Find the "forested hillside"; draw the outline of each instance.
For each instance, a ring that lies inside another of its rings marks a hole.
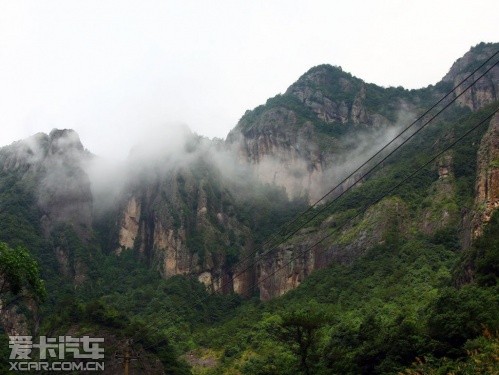
[[[498,374],[499,297],[497,280],[499,273],[499,45],[481,43],[458,60],[439,84],[422,89],[384,88],[361,80],[337,67],[323,65],[312,68],[281,94],[243,115],[225,141],[209,140],[179,128],[175,147],[165,139],[158,139],[159,149],[139,144],[124,164],[105,171],[106,180],[94,174],[102,160],[85,149],[74,130],[55,130],[0,148],[0,258],[3,268],[0,351],[8,358],[8,334],[97,336],[105,338],[107,374],[122,371],[113,353],[123,354],[125,342],[140,359],[131,365],[136,373],[209,374]],[[409,130],[378,155],[377,151],[409,126]],[[6,361],[0,372],[9,370]],[[17,250],[21,261],[11,254]]]

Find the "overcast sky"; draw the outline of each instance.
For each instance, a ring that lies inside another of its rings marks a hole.
[[[401,0],[375,1],[214,0],[210,1],[126,0],[58,0],[0,0],[0,146],[41,131],[48,132],[53,128],[73,128],[78,132],[86,148],[99,155],[123,158],[140,134],[175,123],[184,123],[197,133],[210,137],[225,137],[245,111],[265,102],[267,98],[282,92],[310,67],[324,63],[339,65],[359,78],[384,86],[423,87],[437,82],[448,70],[453,62],[480,41],[499,42],[498,16],[499,1],[405,1]]]

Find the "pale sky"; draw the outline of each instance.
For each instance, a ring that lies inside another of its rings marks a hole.
[[[368,1],[224,0],[156,0],[56,0],[0,0],[0,146],[42,131],[48,133],[53,128],[72,128],[78,132],[85,147],[95,154],[123,159],[136,139],[152,129],[182,123],[201,135],[224,138],[246,110],[265,103],[266,99],[282,92],[312,66],[325,63],[337,65],[363,80],[385,86],[423,87],[438,82],[446,73],[454,61],[479,42],[499,42],[499,1],[433,1],[373,0]]]

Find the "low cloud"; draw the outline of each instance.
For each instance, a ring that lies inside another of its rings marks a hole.
[[[214,167],[222,178],[231,183],[227,185],[247,188],[256,183],[267,183],[286,188],[289,199],[308,194],[311,202],[320,197],[360,166],[401,132],[410,122],[407,114],[400,114],[398,124],[354,133],[341,140],[344,152],[331,153],[327,160],[313,160],[319,153],[311,142],[308,150],[302,150],[308,140],[299,140],[300,145],[289,148],[285,153],[264,154],[257,160],[248,159],[244,144],[235,137],[231,143],[218,139],[209,139],[193,133],[186,125],[172,124],[145,129],[125,161],[95,156],[84,150],[76,133],[71,131],[53,131],[50,136],[38,134],[16,144],[15,150],[18,159],[23,158],[32,164],[44,163],[45,173],[38,189],[40,205],[47,208],[56,197],[76,195],[84,192],[84,186],[73,186],[81,184],[90,186],[94,212],[99,214],[116,207],[117,199],[135,186],[168,177],[171,172],[192,166],[195,162],[202,161]],[[383,157],[412,133],[408,132],[377,157],[373,163]],[[85,172],[85,178],[72,179],[78,172],[74,169],[80,169]],[[354,176],[343,188],[354,182],[360,176]]]
[[[369,171],[375,165],[382,160],[410,136],[411,136],[418,127],[416,125],[411,127],[408,131],[403,132],[412,122],[414,118],[411,113],[405,112],[399,112],[398,119],[395,124],[386,125],[376,129],[365,129],[350,135],[342,141],[345,147],[345,152],[333,155],[325,171],[325,179],[328,188],[322,191],[325,193],[344,180],[352,174],[342,187],[337,190],[335,195],[339,193],[353,184]],[[354,173],[359,168],[359,172]]]

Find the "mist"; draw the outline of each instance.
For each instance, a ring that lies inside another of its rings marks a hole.
[[[95,156],[84,161],[83,167],[90,180],[92,193],[94,200],[94,210],[99,214],[113,207],[118,199],[124,194],[143,184],[154,183],[159,179],[172,178],[175,172],[191,168],[195,163],[202,161],[214,167],[223,179],[233,185],[241,185],[256,182],[255,178],[248,165],[238,159],[235,149],[220,139],[210,139],[199,135],[191,131],[184,123],[169,123],[161,126],[152,126],[145,129],[129,152],[128,157],[124,160],[106,158]]]
[[[210,139],[192,132],[185,124],[172,123],[146,128],[130,151],[126,160],[122,161],[96,157],[87,159],[84,164],[84,169],[90,180],[95,212],[103,212],[115,205],[115,201],[125,192],[131,190],[140,185],[171,177],[175,172],[192,167],[194,163],[201,161],[215,168],[228,187],[238,190],[238,194],[256,184],[267,184],[285,189],[290,200],[308,196],[309,203],[313,203],[338,184],[390,142],[410,124],[413,118],[411,113],[401,112],[395,125],[387,125],[374,129],[370,128],[355,132],[341,138],[342,150],[331,154],[316,169],[310,168],[310,160],[298,153],[279,155],[266,155],[258,161],[248,159],[242,152],[243,146],[240,139],[233,142],[226,142],[220,139]],[[406,132],[339,188],[338,193],[353,184],[376,162],[380,160],[408,137],[416,127],[410,131]],[[317,146],[312,144],[311,148],[314,153]]]
[[[375,129],[366,129],[352,134],[347,138],[343,139],[345,151],[341,153],[333,155],[328,168],[324,171],[326,185],[322,192],[324,194],[331,189],[353,174],[341,187],[336,190],[336,194],[363,179],[366,173],[405,141],[419,128],[420,124],[415,124],[409,128],[417,116],[409,111],[400,111],[397,116],[397,120],[395,124],[388,124]],[[353,172],[359,170],[354,175]]]
[[[16,156],[9,163],[13,165],[19,164],[19,160],[32,165],[44,163],[44,176],[38,187],[39,205],[48,209],[56,197],[67,196],[66,202],[83,193],[82,186],[89,185],[94,213],[100,215],[116,207],[117,200],[132,192],[136,187],[163,179],[172,178],[176,172],[191,168],[194,164],[201,161],[215,170],[219,178],[238,195],[247,193],[257,184],[266,184],[285,190],[290,200],[306,196],[312,204],[358,168],[400,133],[412,120],[412,113],[401,112],[395,125],[386,125],[375,129],[371,128],[353,132],[339,139],[342,146],[340,150],[331,153],[311,166],[311,161],[319,152],[317,145],[307,139],[298,139],[299,145],[284,152],[264,156],[258,160],[253,160],[244,153],[244,144],[237,138],[231,142],[203,137],[191,131],[184,123],[171,123],[145,128],[124,160],[97,156],[84,149],[76,132],[54,130],[49,136],[40,133],[9,146]],[[414,128],[383,151],[358,173],[337,189],[337,194],[357,181],[366,170],[396,147],[418,127]],[[74,217],[82,202],[75,202],[75,209],[61,214]],[[58,135],[48,149],[49,138]],[[85,174],[75,179],[79,170]],[[305,153],[303,146],[308,145]]]

